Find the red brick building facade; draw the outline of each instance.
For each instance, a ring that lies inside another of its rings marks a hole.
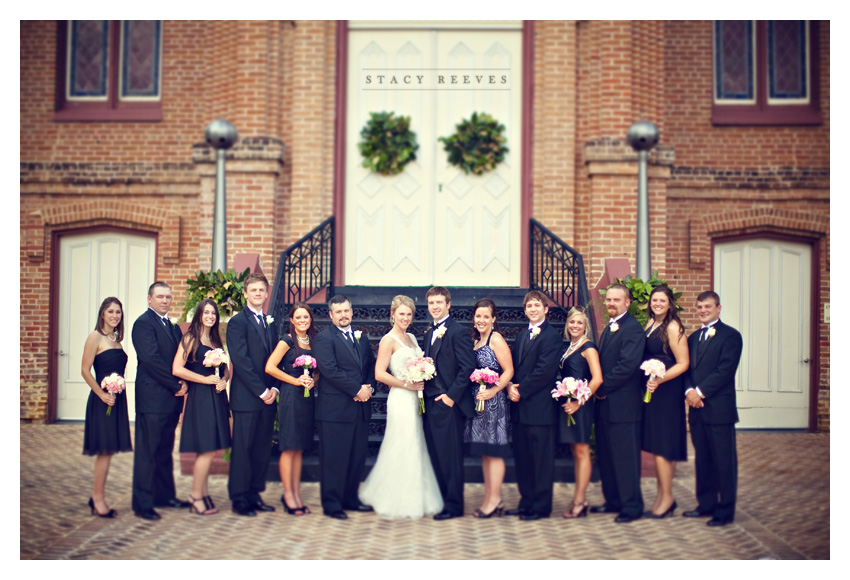
[[[68,27],[63,21],[21,21],[21,127],[20,192],[22,311],[55,312],[57,286],[56,245],[61,235],[104,228],[155,236],[157,279],[169,281],[179,302],[188,276],[209,266],[214,192],[214,154],[203,142],[203,130],[213,118],[227,118],[239,129],[240,141],[228,154],[228,264],[237,253],[258,252],[265,274],[273,277],[280,252],[340,208],[338,118],[345,101],[339,93],[340,60],[347,33],[346,22],[320,21],[227,22],[163,21],[161,29],[160,101],[138,108],[74,111],[63,98]],[[810,104],[799,119],[794,110],[774,118],[763,104],[732,118],[713,101],[715,27],[711,21],[539,21],[522,24],[526,72],[533,81],[523,108],[532,126],[524,128],[532,165],[524,171],[531,214],[583,255],[590,285],[601,277],[605,258],[626,257],[634,263],[637,157],[625,141],[626,129],[639,118],[653,121],[662,139],[651,155],[649,175],[653,267],[683,294],[683,320],[690,330],[698,323],[692,306],[699,291],[713,287],[714,247],[723,241],[749,238],[789,240],[811,246],[813,263],[811,404],[809,429],[829,430],[829,326],[823,314],[829,298],[830,23],[826,21],[808,23]],[[53,420],[55,325],[21,320],[21,420]],[[764,24],[752,26],[759,44]]]

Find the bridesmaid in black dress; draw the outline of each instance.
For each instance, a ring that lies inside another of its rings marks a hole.
[[[583,405],[572,399],[562,404],[565,413],[561,415],[558,429],[560,442],[569,444],[574,461],[575,479],[575,490],[568,511],[563,514],[564,518],[570,519],[587,516],[588,504],[586,493],[591,475],[592,467],[590,453],[590,443],[594,414],[594,399],[592,395]],[[568,377],[587,381],[591,392],[595,393],[603,381],[597,346],[590,340],[590,323],[583,307],[574,307],[569,311],[564,335],[571,342],[559,361],[561,379]],[[568,419],[571,415],[575,424],[569,424]]]
[[[477,369],[489,368],[500,374],[498,382],[481,393],[477,383],[472,384],[474,400],[486,402],[483,411],[474,413],[473,417],[467,421],[463,441],[469,444],[469,454],[482,455],[482,465],[485,489],[485,494],[480,508],[473,512],[474,517],[488,518],[496,513],[500,516],[504,505],[501,498],[501,489],[505,474],[505,459],[511,455],[508,433],[508,401],[505,388],[513,377],[514,371],[510,348],[496,326],[496,306],[493,300],[482,297],[474,306],[473,335]]]
[[[292,366],[299,355],[312,355],[311,342],[315,336],[312,310],[308,304],[299,302],[292,305],[289,314],[289,332],[281,338],[266,364],[265,371],[283,383],[280,388],[278,415],[279,425],[279,448],[281,452],[279,463],[280,477],[284,492],[280,499],[287,514],[300,516],[311,513],[309,508],[302,503],[300,492],[303,451],[313,447],[315,394],[312,389],[318,380],[317,369],[308,370],[308,374],[304,374],[304,368]]]
[[[88,503],[92,513],[109,519],[117,515],[116,510],[109,508],[105,501],[105,487],[112,454],[132,450],[130,435],[126,390],[117,394],[111,394],[101,387],[102,380],[113,373],[124,376],[127,358],[121,344],[124,335],[123,306],[117,298],[109,297],[104,300],[100,307],[95,329],[86,339],[83,351],[81,375],[91,389],[86,408],[83,454],[95,456],[93,493]],[[94,365],[95,377],[90,373]]]
[[[689,369],[689,351],[683,325],[678,316],[673,293],[667,286],[658,286],[650,293],[649,306],[652,315],[647,323],[646,332],[647,337],[643,360],[657,359],[664,363],[666,370],[665,377],[647,382],[647,390],[652,393],[650,402],[643,405],[643,427],[641,448],[654,456],[657,481],[657,495],[650,511],[645,512],[643,517],[660,518],[672,515],[677,506],[672,494],[672,484],[674,468],[673,461],[687,461],[685,414],[685,404],[683,400],[683,373]]]
[[[208,490],[208,479],[211,463],[216,451],[231,447],[231,435],[229,417],[229,406],[226,389],[230,373],[227,365],[222,364],[218,369],[218,377],[214,367],[207,367],[203,364],[206,353],[215,348],[224,349],[219,332],[219,314],[217,305],[213,300],[205,299],[198,304],[191,324],[181,341],[172,366],[172,374],[187,381],[188,391],[183,417],[179,451],[183,453],[197,453],[193,470],[193,488],[189,497],[190,511],[202,515],[210,515],[218,512]]]

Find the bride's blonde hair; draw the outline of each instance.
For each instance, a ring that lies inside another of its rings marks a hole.
[[[391,323],[394,323],[393,316],[398,307],[402,305],[409,307],[414,314],[416,309],[414,301],[409,297],[405,295],[396,295],[391,302],[390,309]]]

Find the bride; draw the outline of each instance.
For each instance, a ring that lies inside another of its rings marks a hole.
[[[390,307],[392,330],[380,341],[375,371],[375,379],[391,387],[387,402],[387,419],[384,437],[376,462],[359,492],[359,498],[364,504],[373,506],[379,516],[387,518],[417,518],[438,513],[443,509],[443,502],[427,450],[421,419],[417,391],[424,390],[424,383],[407,380],[406,362],[423,354],[414,336],[406,331],[412,322],[416,305],[410,297],[399,295],[394,298]]]

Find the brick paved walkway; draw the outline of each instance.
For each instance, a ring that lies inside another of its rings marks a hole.
[[[221,513],[202,518],[172,509],[160,509],[163,519],[154,523],[134,517],[131,510],[132,453],[118,454],[113,460],[107,486],[107,501],[120,515],[111,521],[90,516],[86,502],[91,493],[93,459],[80,454],[84,427],[80,424],[40,425],[20,424],[21,473],[20,559],[586,559],[830,559],[830,434],[778,432],[739,432],[739,505],[734,524],[716,529],[706,527],[705,520],[682,519],[681,512],[695,507],[693,461],[679,465],[674,483],[674,494],[679,506],[674,518],[614,524],[612,515],[594,515],[570,522],[559,517],[533,522],[521,522],[516,518],[475,519],[470,515],[482,499],[482,484],[466,484],[467,517],[442,522],[381,520],[374,514],[352,513],[345,523],[321,516],[318,483],[303,484],[302,497],[315,513],[302,517],[286,516],[279,507],[280,484],[271,482],[263,498],[278,511],[248,519],[230,513],[225,476],[211,476],[210,491]],[[573,485],[555,484],[555,511],[558,515],[568,507]],[[191,478],[175,470],[178,493],[184,499],[191,489]],[[515,507],[518,497],[515,484],[507,484],[502,494],[508,507]],[[654,500],[655,479],[643,478],[642,487],[647,506]],[[591,505],[602,503],[601,485],[592,483],[588,493]]]

